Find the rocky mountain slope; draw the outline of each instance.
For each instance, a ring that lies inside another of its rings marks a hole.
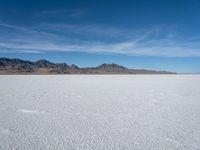
[[[172,72],[163,71],[159,71],[140,69],[129,69],[125,67],[115,64],[103,64],[96,67],[79,68],[78,66],[74,65],[69,65],[65,63],[53,63],[46,60],[39,60],[35,62],[21,60],[19,59],[0,58],[0,74],[175,74]]]

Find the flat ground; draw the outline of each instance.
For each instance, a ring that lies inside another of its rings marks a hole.
[[[0,149],[3,150],[17,149],[22,150],[37,150],[41,149],[56,150],[73,150],[84,149],[98,150],[111,149],[118,150],[127,149],[131,150],[135,149],[139,150],[170,149],[188,149],[195,150],[200,149],[200,76],[196,75],[67,75],[41,76],[37,75],[33,76],[14,76],[0,76]]]

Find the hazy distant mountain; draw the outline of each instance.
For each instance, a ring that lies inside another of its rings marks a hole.
[[[46,60],[39,60],[35,62],[26,61],[18,59],[0,58],[0,74],[175,74],[172,72],[162,71],[158,71],[139,69],[129,69],[125,67],[121,66],[117,64],[103,64],[96,67],[79,68],[78,66],[74,65],[68,65],[65,63],[53,63]]]

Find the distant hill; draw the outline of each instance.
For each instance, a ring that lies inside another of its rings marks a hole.
[[[18,59],[0,58],[0,74],[176,74],[172,72],[163,71],[159,71],[140,69],[129,69],[125,67],[121,66],[117,64],[102,64],[96,67],[79,68],[78,66],[74,65],[69,65],[65,63],[53,63],[46,60],[39,60],[35,62],[27,61],[22,60]]]

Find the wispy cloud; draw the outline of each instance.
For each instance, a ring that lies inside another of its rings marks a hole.
[[[139,31],[135,31],[125,30],[98,25],[90,24],[79,25],[69,24],[46,24],[44,23],[29,27],[23,27],[14,25],[4,24],[0,24],[0,47],[1,51],[13,52],[30,53],[44,53],[48,51],[62,51],[66,52],[73,51],[83,52],[98,53],[114,53],[130,55],[154,56],[173,57],[189,57],[191,56],[200,57],[200,46],[199,37],[184,39],[178,36],[175,31],[167,29],[161,29],[157,28],[151,29],[147,29]]]
[[[101,38],[101,40],[108,40],[109,38],[113,40],[116,39],[118,39],[118,41],[121,37],[121,40],[128,37],[129,36],[134,36],[134,34],[128,33],[127,35],[127,32],[119,29],[109,27],[104,25],[90,24],[78,24],[60,23],[41,23],[39,24],[32,27],[32,28],[37,30],[46,31],[50,33],[55,33],[55,32],[60,35],[69,36],[70,36],[70,38],[74,37],[78,39],[83,37],[85,36],[84,40],[88,39],[89,40]]]

